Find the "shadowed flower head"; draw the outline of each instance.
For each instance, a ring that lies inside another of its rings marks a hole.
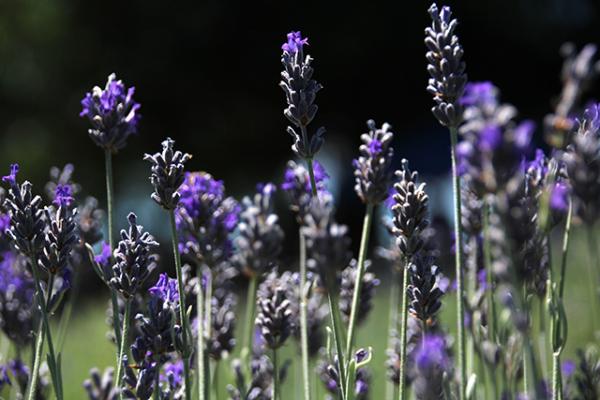
[[[418,172],[409,170],[408,161],[404,159],[402,162],[402,169],[396,172],[399,181],[394,185],[396,192],[393,197],[394,203],[392,210],[394,217],[393,224],[394,222],[393,232],[397,239],[396,242],[404,256],[410,258],[423,248],[424,242],[423,233],[428,225],[427,217],[428,209],[428,196],[425,191],[425,183],[418,183]]]
[[[32,278],[27,270],[24,258],[9,250],[0,254],[0,327],[6,336],[17,346],[21,348],[30,343],[32,336],[34,317],[33,300],[35,284]]]
[[[280,277],[276,272],[272,272],[259,287],[257,295],[257,301],[258,305],[256,321],[256,325],[260,332],[264,341],[265,346],[271,349],[276,349],[282,346],[293,331],[292,316],[292,309],[290,301],[287,297],[289,290],[290,281],[287,275]]]
[[[416,344],[413,355],[414,359],[415,377],[412,384],[416,399],[422,400],[432,400],[442,398],[444,373],[450,369],[451,365],[450,359],[447,352],[447,348],[446,340],[443,336],[434,334],[429,334],[422,337],[419,343]]]
[[[431,109],[434,115],[442,125],[457,128],[462,119],[462,105],[460,101],[467,81],[465,70],[465,64],[462,60],[463,50],[454,32],[458,23],[456,19],[452,19],[452,13],[449,7],[444,6],[439,10],[436,4],[432,4],[429,9],[432,22],[431,26],[425,29],[425,44],[428,50],[426,56],[428,63],[427,68],[430,78],[428,82],[427,91],[434,96],[435,106]]]
[[[341,279],[339,299],[339,304],[341,315],[345,323],[348,323],[351,313],[353,295],[356,281],[357,267],[357,261],[353,258],[349,265],[341,273]],[[366,272],[363,276],[359,299],[358,309],[356,318],[357,326],[365,321],[372,308],[377,286],[381,283],[372,272]],[[365,260],[365,270],[369,271],[371,264],[370,260]]]
[[[32,184],[26,180],[20,185],[17,183],[16,176],[19,170],[18,164],[12,164],[10,168],[10,173],[2,178],[4,182],[8,182],[10,185],[8,196],[5,200],[4,207],[8,210],[11,217],[10,228],[6,233],[18,250],[25,255],[29,257],[36,256],[43,246],[44,240],[44,230],[46,226],[44,219],[44,212],[42,208],[42,200],[40,196],[32,195]]]
[[[238,235],[235,240],[236,252],[234,258],[235,265],[248,276],[264,273],[275,264],[282,250],[284,234],[278,222],[278,217],[273,211],[273,195],[276,190],[276,186],[270,183],[258,185],[256,194],[252,197],[245,197],[242,201],[242,210],[238,227]]]
[[[90,378],[85,380],[83,384],[88,396],[89,400],[116,400],[119,398],[118,391],[114,383],[114,368],[108,366],[102,374],[97,368],[90,369]]]
[[[143,159],[152,163],[150,180],[154,188],[154,191],[151,196],[154,201],[166,210],[172,210],[176,208],[179,202],[181,196],[178,190],[184,181],[184,164],[193,156],[174,150],[174,140],[168,138],[162,142],[163,151],[153,155],[145,154]]]
[[[565,166],[574,200],[574,211],[586,224],[593,225],[600,217],[600,207],[597,200],[600,196],[600,135],[598,131],[600,124],[599,112],[600,106],[596,104],[586,110],[584,116],[579,122],[579,129],[574,135],[563,156]]]
[[[428,325],[434,325],[436,315],[442,306],[441,299],[444,293],[438,286],[438,267],[432,264],[428,257],[414,257],[412,262],[409,267],[409,282],[408,286],[409,308],[409,313],[416,318]]]
[[[287,41],[282,47],[283,53],[281,59],[284,69],[281,73],[282,80],[279,85],[285,91],[287,106],[283,113],[296,128],[288,126],[287,131],[293,138],[294,142],[292,149],[299,157],[307,159],[313,158],[324,142],[323,136],[326,130],[319,128],[313,135],[309,135],[307,127],[315,116],[318,108],[314,103],[317,92],[323,87],[312,78],[313,70],[311,64],[313,59],[308,55],[304,56],[303,47],[308,44],[308,40],[301,37],[300,32],[290,32],[287,37]]]
[[[301,223],[310,205],[312,197],[312,188],[309,173],[305,166],[294,161],[290,160],[287,164],[284,175],[284,180],[280,186],[282,190],[287,193],[290,205],[290,209],[295,212],[299,223]],[[315,181],[317,188],[317,193],[319,198],[327,192],[327,184],[329,177],[323,166],[318,161],[313,160],[313,169]]]
[[[112,266],[112,272],[113,276],[110,280],[110,284],[114,289],[118,291],[126,298],[132,297],[140,290],[152,271],[156,266],[156,255],[152,252],[159,245],[148,232],[143,232],[143,227],[137,224],[137,216],[131,212],[128,217],[129,230],[121,230],[121,239],[114,253],[116,263]]]
[[[390,125],[385,122],[379,130],[372,119],[366,123],[370,132],[361,135],[362,144],[359,149],[360,157],[353,162],[355,181],[355,190],[360,199],[365,203],[371,204],[375,205],[385,200],[393,179],[393,172],[391,169],[391,165],[394,152],[391,143],[393,139],[393,133]]]
[[[237,226],[240,208],[237,202],[232,197],[226,197],[224,185],[222,181],[214,179],[210,174],[203,172],[188,172],[179,190],[181,197],[176,212],[176,222],[178,230],[180,243],[179,245],[184,255],[214,267],[231,256],[233,247],[231,235]]]
[[[134,87],[127,88],[121,80],[117,80],[115,74],[110,74],[104,90],[97,86],[87,93],[81,102],[82,108],[80,116],[89,118],[91,126],[88,132],[92,140],[99,146],[114,153],[125,147],[127,139],[130,135],[136,133],[138,124],[141,117],[139,113],[140,104],[134,101],[133,96],[135,91]]]

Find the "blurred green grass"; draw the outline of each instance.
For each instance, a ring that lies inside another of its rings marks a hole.
[[[115,364],[115,349],[106,336],[108,329],[105,323],[105,313],[108,296],[108,292],[100,292],[97,298],[84,301],[77,300],[62,352],[65,395],[67,399],[87,399],[82,383],[89,375],[89,370],[94,367],[102,369]],[[574,358],[576,349],[584,347],[592,341],[592,326],[588,296],[588,274],[586,266],[588,259],[588,249],[583,230],[574,229],[569,254],[566,279],[566,310],[569,321],[569,333],[568,340],[562,359]],[[358,333],[357,345],[361,347],[373,346],[373,359],[370,365],[371,375],[371,399],[385,399],[385,389],[386,373],[385,369],[389,299],[388,280],[384,279],[375,299],[373,310],[365,325],[361,326]],[[302,386],[298,347],[295,341],[290,340],[283,350],[283,359],[292,359],[294,362],[289,371],[287,379],[283,386],[284,399],[300,399],[300,391]],[[455,297],[453,293],[446,296],[440,317],[445,328],[453,335],[455,328],[454,318],[455,306]],[[230,362],[237,354],[233,354],[229,359],[222,362],[219,368],[219,399],[227,399],[225,385],[232,380]],[[559,268],[560,256],[560,237],[555,237],[553,243],[553,261],[555,270]],[[243,321],[244,295],[239,295],[240,302],[237,321]],[[318,388],[315,398],[324,399],[324,391],[315,375]],[[535,328],[533,333],[534,341],[540,336]],[[238,333],[242,324],[238,322]],[[384,274],[383,267],[378,272]]]

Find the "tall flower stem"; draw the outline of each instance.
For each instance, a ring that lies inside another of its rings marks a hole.
[[[401,287],[402,299],[401,319],[400,338],[400,353],[399,376],[399,400],[405,400],[407,397],[405,385],[405,371],[407,354],[407,326],[408,304],[408,287],[409,261],[407,259],[402,267],[403,271],[402,285]]]
[[[105,168],[106,188],[107,200],[108,222],[108,236],[111,253],[115,248],[113,227],[114,217],[114,191],[112,161],[112,154],[110,150],[106,149],[105,152]],[[121,348],[121,342],[119,314],[117,295],[114,290],[110,289],[111,295],[111,302],[113,314],[113,327],[117,349]],[[118,359],[117,364],[121,362]],[[119,365],[117,365],[117,369],[118,371]]]
[[[398,327],[398,303],[400,302],[399,289],[399,275],[396,268],[398,266],[394,265],[392,271],[392,280],[390,286],[390,298],[388,324],[388,348],[393,349],[394,344],[393,335],[396,331]],[[396,399],[395,391],[396,385],[392,380],[388,379],[386,382],[386,399]]]
[[[587,240],[589,255],[589,262],[587,263],[589,288],[590,302],[590,314],[591,312],[593,334],[594,338],[598,327],[597,322],[598,296],[598,282],[596,270],[598,266],[599,259],[597,245],[594,236],[592,226],[586,227]]]
[[[456,249],[455,254],[457,294],[457,313],[456,317],[458,350],[457,356],[459,375],[459,400],[465,400],[466,375],[465,364],[465,338],[464,334],[463,285],[463,276],[462,259],[463,245],[461,223],[461,200],[460,179],[457,172],[457,166],[456,149],[458,138],[458,132],[456,127],[450,127],[451,149],[452,179],[454,206],[454,229]]]
[[[48,289],[48,299],[45,301],[41,286],[39,273],[36,258],[31,256],[31,268],[36,288],[36,295],[42,319],[38,335],[45,335],[48,343],[49,362],[53,382],[55,394],[58,400],[62,400],[62,380],[60,376],[60,366],[57,362],[47,312],[47,305],[50,301],[51,289]],[[38,346],[36,342],[36,353],[34,356],[34,370],[37,365],[37,371],[32,371],[32,377],[39,374],[39,368],[41,364],[41,360],[43,349],[43,338]],[[32,382],[28,395],[28,399],[31,400],[35,398],[36,388]],[[37,378],[35,383],[37,386]]]
[[[171,235],[173,251],[179,295],[179,310],[182,327],[182,337],[183,355],[184,379],[186,398],[191,400],[190,360],[190,348],[188,344],[188,333],[190,332],[185,303],[185,294],[183,282],[183,277],[181,259],[179,252],[177,231],[174,210],[170,210],[169,213],[171,229]],[[125,337],[123,337],[123,341],[125,341]]]
[[[346,355],[350,355],[351,353],[354,340],[361,291],[365,270],[365,264],[372,222],[374,207],[373,203],[368,203],[366,207],[360,245],[358,262],[350,316],[346,344]]]
[[[249,358],[252,347],[253,330],[255,318],[254,319],[256,308],[256,296],[258,284],[258,276],[254,275],[250,278],[247,295],[245,322],[244,339],[242,351],[242,358],[247,361]]]
[[[42,361],[42,354],[44,342],[43,321],[40,321],[38,329],[36,333],[36,340],[34,352],[34,359],[32,371],[31,378],[29,382],[27,393],[27,400],[34,400],[36,397],[37,386],[39,378],[39,371],[40,365]]]
[[[273,400],[279,400],[280,385],[279,378],[279,369],[278,360],[277,349],[273,349],[273,355],[272,359],[273,365]]]
[[[197,352],[198,356],[196,357],[198,374],[198,395],[200,400],[205,400],[206,381],[205,372],[205,360],[204,355],[205,351],[204,334],[204,291],[202,287],[202,268],[198,265],[197,272],[198,281],[197,296],[197,323]]]
[[[307,169],[308,169],[311,186],[311,192],[313,197],[317,197],[317,188],[314,171],[313,164],[313,160],[312,158],[308,158],[306,159]]]
[[[552,345],[553,349],[552,359],[553,363],[552,368],[552,380],[553,400],[562,400],[562,380],[560,368],[561,358],[561,354],[565,344],[567,327],[566,315],[564,321],[561,321],[560,314],[556,315],[556,312],[561,312],[562,308],[562,301],[564,293],[564,286],[566,274],[567,257],[568,251],[571,225],[572,215],[572,203],[569,198],[569,204],[563,236],[561,262],[561,266],[558,284],[558,305],[559,309],[555,310],[555,314],[551,320]]]
[[[302,365],[303,387],[304,391],[303,400],[310,400],[310,396],[311,390],[310,386],[309,363],[308,338],[307,308],[306,289],[306,246],[304,234],[302,232],[302,228],[299,231],[299,247],[300,255],[299,259],[300,286],[300,325],[301,343]]]
[[[337,302],[337,298],[334,293],[330,290],[332,285],[328,285],[327,293],[330,315],[334,338],[335,345],[337,354],[339,377],[341,397],[342,399],[346,399],[345,388],[346,377],[345,366],[345,359],[343,351],[342,334],[341,324],[340,326],[339,308]]]
[[[131,299],[125,299],[125,308],[124,312],[123,321],[121,340],[121,345],[119,349],[118,364],[116,379],[116,386],[120,389],[122,380],[123,370],[123,360],[126,352],[127,340],[129,333],[129,326],[131,310]],[[120,393],[120,399],[124,399],[122,393]]]
[[[206,292],[204,298],[204,317],[206,322],[205,329],[206,333],[206,337],[210,339],[212,335],[211,331],[212,327],[212,272],[207,274],[206,288]],[[210,391],[209,382],[211,382],[211,375],[209,355],[208,351],[205,350],[202,354],[204,359],[204,377],[205,381],[204,388],[204,395],[206,399],[210,399]]]

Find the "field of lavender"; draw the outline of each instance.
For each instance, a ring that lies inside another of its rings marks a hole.
[[[106,192],[88,195],[72,164],[50,169],[50,179],[44,187],[34,187],[20,169],[20,159],[7,166],[0,198],[0,399],[86,399],[311,400],[419,399],[600,400],[600,258],[596,225],[600,215],[600,105],[587,96],[600,70],[595,45],[563,47],[562,91],[542,124],[545,143],[534,144],[535,122],[520,117],[515,107],[501,100],[500,89],[488,81],[469,81],[465,57],[457,21],[449,7],[432,4],[428,10],[432,25],[425,28],[424,53],[429,80],[424,85],[433,99],[432,116],[449,134],[452,228],[436,221],[430,209],[435,194],[410,163],[411,154],[396,155],[403,144],[391,125],[368,120],[352,165],[355,193],[365,209],[359,243],[351,241],[346,216],[338,212],[330,174],[319,160],[326,145],[325,128],[315,126],[317,93],[323,88],[316,78],[308,40],[299,30],[288,33],[282,46],[280,84],[293,152],[278,181],[257,183],[254,192],[236,200],[217,173],[191,170],[190,165],[202,165],[170,138],[156,144],[156,154],[140,154],[148,167],[146,188],[161,221],[146,221],[134,205],[125,218],[117,218],[115,184],[123,175],[112,164],[124,149],[144,137],[135,89],[111,74],[106,83],[82,95],[80,118],[87,126],[89,138],[104,156]],[[89,270],[104,289],[93,299],[85,296],[83,279],[90,279]],[[293,232],[285,231],[280,215],[293,215]],[[293,258],[284,252],[284,242],[297,237]],[[169,234],[165,241],[146,227],[162,226]],[[159,256],[159,248],[171,250],[169,257]]]

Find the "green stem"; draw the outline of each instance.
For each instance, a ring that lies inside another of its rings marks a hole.
[[[306,246],[304,234],[302,232],[302,228],[299,231],[299,249],[300,255],[299,259],[300,287],[300,323],[301,343],[302,365],[303,386],[304,392],[304,400],[310,400],[310,396],[311,390],[310,386],[309,363],[308,338],[307,306],[306,291],[307,287],[306,280]]]
[[[121,345],[119,349],[118,364],[116,379],[116,386],[121,389],[122,386],[123,362],[126,352],[127,340],[129,333],[129,327],[131,308],[132,299],[125,299],[125,308],[124,312],[123,321],[121,340]],[[120,393],[120,399],[124,399],[122,393]]]
[[[206,385],[205,372],[205,360],[204,356],[205,350],[204,335],[204,309],[203,302],[204,294],[201,282],[202,282],[202,268],[198,265],[197,272],[198,281],[197,296],[197,352],[198,356],[196,357],[197,361],[198,379],[198,392],[200,400],[205,400],[205,389]]]
[[[36,335],[36,340],[34,354],[34,359],[31,377],[28,387],[27,392],[27,400],[33,400],[36,398],[37,386],[39,378],[39,370],[42,360],[42,354],[44,342],[43,323],[40,319],[38,329]]]
[[[407,352],[407,326],[408,304],[408,285],[409,263],[407,259],[404,266],[403,264],[402,294],[401,328],[400,331],[400,351],[399,374],[399,400],[405,400],[407,396],[405,385],[405,372]]]
[[[588,275],[588,279],[589,287],[588,285],[590,300],[590,312],[591,316],[593,337],[595,338],[597,327],[597,312],[598,294],[597,287],[598,283],[596,269],[598,266],[598,251],[596,242],[593,235],[593,228],[590,226],[586,227],[587,241],[590,261],[587,263]]]
[[[207,276],[206,289],[206,293],[204,297],[204,308],[205,306],[204,314],[206,323],[205,327],[206,333],[206,337],[210,339],[212,336],[211,328],[212,330],[212,275],[210,272]],[[211,382],[210,374],[211,376],[209,354],[206,350],[203,352],[204,362],[204,366],[205,370],[204,374],[205,386],[204,384],[205,396],[206,399],[210,399],[210,391],[209,382]]]
[[[399,275],[395,264],[392,269],[392,280],[390,286],[390,298],[388,324],[388,349],[394,349],[394,335],[398,328],[398,303],[400,302],[399,289]],[[397,385],[388,378],[386,381],[386,399],[396,399],[397,395],[396,393]]]
[[[155,375],[154,389],[153,394],[153,399],[156,400],[160,400],[159,393],[160,395],[159,381],[160,375],[161,374],[157,372]]]
[[[560,354],[555,352],[553,354],[552,377],[552,400],[562,400],[562,393],[560,367]]]
[[[273,349],[273,361],[272,359],[273,365],[273,400],[279,400],[279,390],[280,392],[279,385],[279,369],[277,353],[277,349]]]
[[[334,335],[334,342],[336,349],[338,362],[338,366],[340,386],[341,398],[346,399],[345,390],[346,375],[345,370],[345,359],[343,351],[342,335],[341,331],[338,305],[336,295],[329,289],[327,293],[332,328]]]
[[[314,173],[313,164],[313,159],[311,158],[307,158],[306,160],[311,186],[311,192],[313,197],[317,197],[317,187]]]
[[[451,154],[454,208],[454,228],[456,249],[455,254],[457,292],[457,313],[456,317],[457,331],[458,352],[457,356],[459,376],[459,400],[465,400],[466,377],[465,364],[465,349],[463,300],[464,296],[463,289],[463,279],[462,256],[463,248],[462,244],[461,209],[461,202],[460,179],[457,172],[456,148],[458,139],[457,127],[450,127],[451,147]]]
[[[571,200],[569,200],[569,206],[565,226],[564,230],[562,247],[561,268],[559,286],[559,298],[562,299],[564,292],[564,286],[566,274],[567,257],[569,244],[570,233],[572,218],[572,213],[573,209]]]
[[[354,287],[351,310],[347,335],[346,348],[346,354],[348,358],[351,353],[353,345],[359,308],[360,297],[363,280],[365,272],[365,264],[372,222],[374,207],[373,203],[368,203],[366,207],[360,245],[358,262]]]
[[[185,296],[181,259],[179,252],[177,231],[174,210],[170,210],[169,213],[171,229],[171,235],[176,274],[178,287],[179,299],[180,302],[179,307],[180,318],[182,326],[182,345],[184,349],[182,354],[184,371],[185,394],[187,399],[191,399],[190,361],[190,349],[188,342],[189,325],[187,315],[187,310],[185,302]],[[126,341],[124,337],[122,341]]]
[[[489,231],[489,218],[490,210],[488,206],[484,204],[483,219],[483,225],[484,241],[483,245],[484,257],[484,265],[486,272],[486,280],[487,286],[486,295],[487,305],[491,318],[488,319],[489,337],[492,342],[496,343],[496,330],[497,320],[496,309],[494,299],[494,293],[495,287],[493,277],[493,272]]]
[[[473,298],[476,292],[477,288],[478,258],[478,239],[476,235],[472,235],[469,239],[470,261],[468,267],[469,274],[468,279],[468,287],[467,285],[468,298]],[[467,374],[469,377],[474,373],[475,367],[474,363],[475,361],[475,348],[473,332],[470,327],[468,331],[472,333],[467,336],[466,361]]]
[[[246,304],[245,326],[244,335],[244,345],[242,351],[242,358],[247,361],[252,350],[254,329],[256,302],[256,297],[258,282],[258,276],[254,275],[250,279],[248,288]]]
[[[105,152],[105,169],[106,187],[107,201],[108,223],[108,234],[109,244],[112,252],[115,248],[113,227],[114,219],[114,188],[113,179],[112,158],[112,154],[110,150],[106,149]],[[117,295],[115,290],[110,289],[111,295],[111,302],[113,313],[113,327],[117,349],[121,349],[121,333],[119,327],[121,326],[118,303]],[[120,362],[117,358],[117,364]],[[118,364],[117,368],[118,371],[119,366]]]
[[[55,394],[58,400],[62,400],[62,384],[60,374],[60,368],[56,361],[57,360],[54,349],[47,311],[47,304],[49,304],[49,298],[45,300],[41,286],[39,273],[36,258],[31,256],[31,268],[35,283],[37,300],[42,317],[41,328],[37,333],[41,335],[45,334],[48,344],[49,362],[56,366],[51,371]],[[43,349],[43,338],[39,350],[36,343],[36,352],[34,360],[34,371],[32,371],[32,376],[39,374],[39,370],[42,360],[41,360]],[[36,389],[32,383],[27,399],[34,399]],[[48,290],[48,297],[51,297],[51,287]],[[37,364],[37,372],[35,369]]]
[[[220,381],[219,383],[220,373],[220,364],[219,360],[216,360],[214,364],[213,384],[212,385],[214,389],[215,399],[216,400],[220,399],[219,398],[219,387]]]

